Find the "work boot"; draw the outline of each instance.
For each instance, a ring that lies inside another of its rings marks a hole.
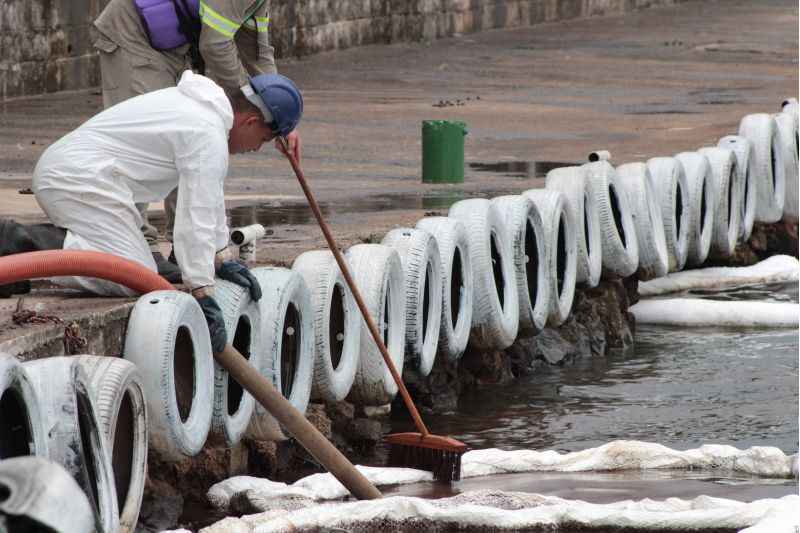
[[[51,224],[22,225],[11,219],[0,219],[0,256],[4,256],[35,251],[58,249],[62,249],[66,231]],[[23,280],[18,282],[4,285],[0,285],[0,298],[8,298],[15,294],[28,294],[32,288],[29,280]]]
[[[66,230],[62,228],[54,226],[55,225],[47,223],[45,224],[36,224],[25,226],[28,234],[36,251],[51,250],[56,250],[63,249],[64,242],[66,235]]]
[[[173,284],[178,284],[182,283],[182,277],[180,269],[176,264],[168,260],[159,252],[153,252],[152,254],[157,267],[158,274],[164,278],[169,282]]]

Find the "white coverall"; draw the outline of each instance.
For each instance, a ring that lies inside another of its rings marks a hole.
[[[227,246],[229,238],[224,202],[223,186],[229,163],[228,136],[233,123],[233,112],[225,91],[208,78],[185,71],[177,86],[135,97],[100,113],[49,147],[38,161],[33,178],[33,189],[38,202],[53,224],[67,229],[64,249],[102,251],[136,261],[155,272],[156,266],[141,230],[142,219],[135,203],[162,201],[176,186],[179,192],[175,215],[174,250],[185,283],[192,289],[214,285],[214,254]],[[104,295],[131,295],[132,291],[113,283],[94,278],[59,278],[58,283]]]

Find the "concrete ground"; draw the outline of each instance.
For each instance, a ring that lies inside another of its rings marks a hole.
[[[469,34],[430,43],[372,46],[280,62],[280,71],[296,80],[305,93],[302,165],[342,246],[381,237],[389,228],[412,224],[426,213],[445,213],[452,201],[471,196],[497,196],[543,185],[543,172],[554,163],[581,162],[592,149],[610,149],[615,165],[712,145],[723,135],[737,132],[739,119],[751,112],[778,112],[782,99],[798,94],[798,9],[792,0],[714,1],[701,0],[619,16],[550,23],[528,28]],[[259,262],[287,265],[301,252],[325,246],[287,163],[271,146],[260,153],[234,157],[227,186],[233,226],[261,220],[274,232],[260,244]],[[28,222],[45,220],[32,195],[17,193],[30,186],[30,177],[38,157],[48,145],[101,109],[100,93],[94,90],[16,100],[0,104],[0,214]],[[461,120],[467,122],[465,183],[457,185],[422,185],[420,123],[426,119]],[[64,303],[65,294],[56,292],[48,302],[29,296],[21,307],[52,313],[65,320],[120,304],[90,298],[53,308],[52,300]],[[54,325],[12,326],[9,315],[21,304],[15,300],[0,301],[0,351],[10,351],[10,340]]]

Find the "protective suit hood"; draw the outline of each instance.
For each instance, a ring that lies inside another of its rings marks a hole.
[[[210,79],[204,76],[196,74],[187,69],[182,75],[177,87],[181,93],[213,109],[221,118],[225,126],[228,131],[233,127],[233,111],[231,105],[227,96],[222,88]]]

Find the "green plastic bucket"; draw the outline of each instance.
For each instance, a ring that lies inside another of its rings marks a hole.
[[[422,182],[427,183],[462,183],[464,179],[464,143],[467,132],[466,124],[459,121],[427,120],[422,122]]]

